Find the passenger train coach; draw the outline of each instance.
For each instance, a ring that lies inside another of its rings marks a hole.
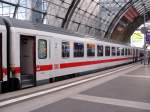
[[[98,41],[94,39],[87,38],[83,36],[73,33],[71,33],[62,29],[46,25],[40,24],[34,24],[30,22],[26,21],[17,20],[8,18],[0,18],[0,87],[2,92],[12,91],[17,89],[48,83],[54,80],[55,78],[65,76],[70,74],[74,74],[97,70],[107,67],[111,67],[113,66],[120,65],[133,62],[134,60],[138,60],[139,54],[141,49],[136,48],[132,48],[128,46],[117,44],[110,43],[102,41]]]

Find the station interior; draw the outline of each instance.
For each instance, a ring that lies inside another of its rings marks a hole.
[[[0,0],[0,112],[150,112],[150,0]],[[28,36],[28,32],[33,33]],[[41,35],[46,35],[43,39]]]

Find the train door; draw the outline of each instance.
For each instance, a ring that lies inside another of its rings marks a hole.
[[[2,67],[2,33],[0,33],[0,82],[3,78]]]
[[[36,67],[36,63],[35,50],[35,37],[31,36],[29,36],[21,35],[20,44],[20,60],[21,76],[21,82],[22,88],[33,86],[35,86],[36,70],[35,72]]]

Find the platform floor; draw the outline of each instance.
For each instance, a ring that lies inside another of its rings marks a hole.
[[[29,99],[5,106],[0,108],[0,112],[150,112],[150,65],[148,65],[134,64],[131,68],[130,66],[132,65],[127,65],[127,69],[116,72],[108,76],[96,79],[92,81],[68,88],[55,92],[34,98]],[[2,95],[0,100],[3,101],[4,96]],[[13,94],[15,93],[11,93],[4,95],[6,96],[10,96],[8,95]],[[103,72],[101,72],[97,74],[106,74]],[[22,91],[26,91],[28,90],[24,90]],[[71,79],[74,80],[76,79]]]

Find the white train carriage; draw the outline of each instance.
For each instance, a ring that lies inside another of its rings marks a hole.
[[[0,21],[0,92],[2,88],[2,83],[5,81],[7,81],[7,36],[6,27],[4,22],[1,18]]]
[[[18,85],[21,85],[21,88],[38,85],[40,84],[47,83],[54,78],[71,74],[79,73],[96,70],[107,67],[110,67],[123,64],[132,62],[134,58],[138,58],[138,54],[134,53],[139,51],[134,49],[128,46],[100,41],[93,39],[84,37],[84,36],[69,32],[62,29],[46,25],[40,24],[34,24],[30,22],[26,21],[22,21],[8,18],[4,18],[7,23],[7,30],[9,30],[10,46],[10,65],[11,69],[10,70],[9,79],[13,79],[14,78],[18,80]]]

